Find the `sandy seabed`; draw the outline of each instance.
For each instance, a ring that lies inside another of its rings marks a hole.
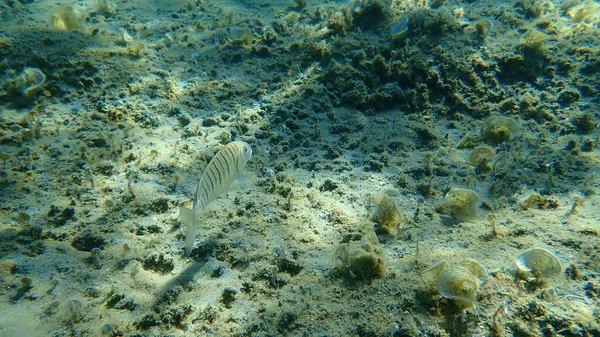
[[[23,0],[0,3],[3,26],[0,35],[0,336],[600,336],[600,216],[598,212],[600,55],[598,50],[600,5],[593,1],[375,1],[84,1],[65,3]],[[184,229],[179,220],[178,205],[192,198],[201,173],[218,149],[235,138],[251,145],[255,154],[229,191],[204,209],[192,256],[183,256]],[[530,265],[531,273],[519,271],[515,258],[530,248],[542,248],[549,255]],[[465,260],[484,269],[481,275],[464,265]]]

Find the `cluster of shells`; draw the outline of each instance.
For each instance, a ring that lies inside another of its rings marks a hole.
[[[464,260],[457,265],[451,266],[444,260],[424,271],[422,275],[425,281],[435,284],[440,295],[455,302],[459,306],[465,308],[476,306],[476,298],[478,290],[489,281],[489,275],[486,269],[478,261],[469,258]],[[542,248],[530,248],[518,254],[515,259],[515,263],[517,267],[517,276],[524,279],[536,279],[553,277],[560,274],[562,270],[562,266],[556,256],[551,252]]]

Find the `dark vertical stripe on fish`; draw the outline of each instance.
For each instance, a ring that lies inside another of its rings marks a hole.
[[[212,195],[215,191],[215,187],[213,181],[214,180],[211,176],[211,171],[212,167],[208,167],[206,171],[206,173],[207,183],[210,184],[210,195]]]
[[[222,156],[217,155],[215,158],[215,159],[218,163],[220,167],[227,168],[227,167],[226,163],[225,158],[221,158]],[[228,170],[227,174],[229,177],[230,173],[229,170]],[[225,162],[225,163],[223,162],[224,160]]]

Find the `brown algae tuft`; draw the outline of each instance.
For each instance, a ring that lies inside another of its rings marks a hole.
[[[379,234],[393,234],[401,219],[401,215],[394,201],[391,198],[386,197],[382,198],[376,198],[376,207],[372,217],[372,219],[376,224],[376,232]]]

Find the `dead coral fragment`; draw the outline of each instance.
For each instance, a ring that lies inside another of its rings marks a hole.
[[[352,241],[340,244],[336,252],[336,257],[338,268],[343,272],[354,278],[365,280],[373,278],[381,278],[384,274],[384,262],[382,249],[379,245],[377,237],[373,234],[368,235],[364,235],[357,241]]]
[[[376,232],[379,234],[393,234],[395,230],[401,219],[401,215],[396,205],[393,200],[387,197],[376,199],[376,208],[374,213],[372,219],[376,224]]]

